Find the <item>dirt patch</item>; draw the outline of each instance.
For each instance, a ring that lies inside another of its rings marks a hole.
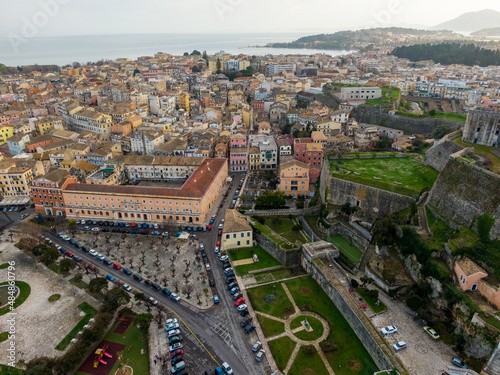
[[[302,370],[301,375],[316,375],[316,373],[313,369],[309,368],[306,368]]]
[[[353,370],[358,371],[362,370],[363,367],[360,361],[354,359],[350,359],[348,362],[348,367]]]
[[[297,288],[297,293],[303,296],[309,296],[312,292],[310,288],[301,286]]]

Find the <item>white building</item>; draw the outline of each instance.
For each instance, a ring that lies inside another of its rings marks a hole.
[[[363,100],[369,100],[376,99],[382,97],[382,92],[381,88],[377,87],[341,87],[341,99],[346,100],[356,100],[354,99]]]
[[[159,146],[165,142],[164,136],[163,132],[151,130],[146,131],[142,131],[135,134],[130,137],[131,145],[131,151],[136,152],[142,155],[149,155]]]

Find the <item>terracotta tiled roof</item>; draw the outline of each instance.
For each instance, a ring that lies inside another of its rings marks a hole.
[[[463,258],[456,261],[459,266],[464,272],[467,276],[470,276],[478,273],[482,273],[486,275],[488,275],[486,271],[474,262],[468,258]]]
[[[225,211],[224,224],[224,233],[228,233],[244,231],[251,231],[252,229],[245,216],[236,210],[232,209],[228,209]]]

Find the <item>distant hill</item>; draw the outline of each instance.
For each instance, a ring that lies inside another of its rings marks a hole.
[[[481,11],[464,13],[456,18],[432,27],[433,30],[449,30],[457,32],[472,32],[488,28],[495,28],[500,27],[500,13],[494,10],[486,9]]]
[[[472,36],[500,36],[500,27],[495,27],[497,28],[490,28],[484,29],[471,33]]]
[[[336,32],[332,34],[321,34],[306,36],[289,43],[270,43],[265,47],[282,48],[301,48],[324,49],[333,49],[346,50],[357,49],[368,44],[372,44],[376,46],[383,45],[387,42],[389,33],[395,37],[399,36],[401,40],[406,40],[410,39],[416,42],[420,42],[437,38],[441,40],[455,40],[461,36],[449,31],[423,30],[419,29],[395,27],[389,28],[377,28],[358,30],[353,31],[349,30]]]

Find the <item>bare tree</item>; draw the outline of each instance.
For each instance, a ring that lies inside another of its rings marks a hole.
[[[153,262],[153,265],[158,268],[160,267],[161,263],[161,261],[159,260],[157,260]]]
[[[124,242],[127,237],[126,233],[122,233],[121,236],[122,242],[123,240]]]
[[[176,255],[174,253],[169,259],[172,264],[174,263],[176,259]]]
[[[201,300],[200,300],[203,294],[201,290],[197,290],[199,291],[196,291],[195,296],[198,301],[201,302]]]
[[[151,311],[150,310],[152,306],[152,302],[148,299],[150,298],[145,298],[144,301],[145,306],[147,307],[147,311]]]
[[[175,278],[176,269],[174,264],[172,264],[170,268],[171,273],[171,277],[174,278]]]
[[[175,288],[175,292],[178,292],[179,290],[179,281],[176,279],[174,279],[172,283],[173,287]]]
[[[135,258],[131,257],[129,258],[128,259],[128,263],[129,263],[131,268],[133,268],[133,265],[134,259]]]
[[[154,318],[157,323],[159,328],[161,328],[161,324],[163,320],[164,316],[164,314],[162,310],[157,305],[156,311],[157,309],[157,314],[154,315]]]
[[[117,248],[118,252],[119,251],[121,246],[121,242],[119,241],[115,241],[114,244]]]
[[[105,245],[104,250],[107,256],[111,256],[110,255],[112,249],[111,246],[106,246]]]
[[[94,238],[95,236],[94,241],[94,247],[96,244],[98,239],[99,233],[97,230],[96,232],[92,232],[94,233]]]
[[[190,294],[193,292],[194,288],[191,284],[187,284],[189,285],[184,286],[182,292],[183,290],[183,293],[188,297],[186,298],[190,298]]]
[[[17,232],[22,233],[28,246],[32,248],[37,246],[43,243],[45,239],[44,239],[42,227],[41,227],[35,223],[28,221],[23,221],[18,225]]]
[[[189,273],[185,273],[182,275],[185,279],[185,284],[188,284],[190,276],[192,275],[190,271]]]
[[[191,261],[185,260],[184,260],[186,267],[186,271],[188,271],[191,264]]]
[[[125,247],[130,254],[130,252],[133,246],[131,245],[133,244],[127,243],[125,246]]]
[[[110,243],[109,242],[112,236],[112,234],[110,233],[105,236],[106,242],[106,243]]]
[[[162,275],[161,282],[163,283],[164,287],[167,287],[168,279],[166,275],[164,275],[163,277]]]
[[[120,258],[123,264],[125,263],[126,259],[126,255],[122,253],[120,253]]]
[[[145,257],[146,256],[142,255],[139,260],[140,260],[140,261],[143,267],[146,263],[145,261]]]
[[[142,267],[144,266],[140,264],[136,267],[138,267],[138,271],[141,272],[142,272]]]

